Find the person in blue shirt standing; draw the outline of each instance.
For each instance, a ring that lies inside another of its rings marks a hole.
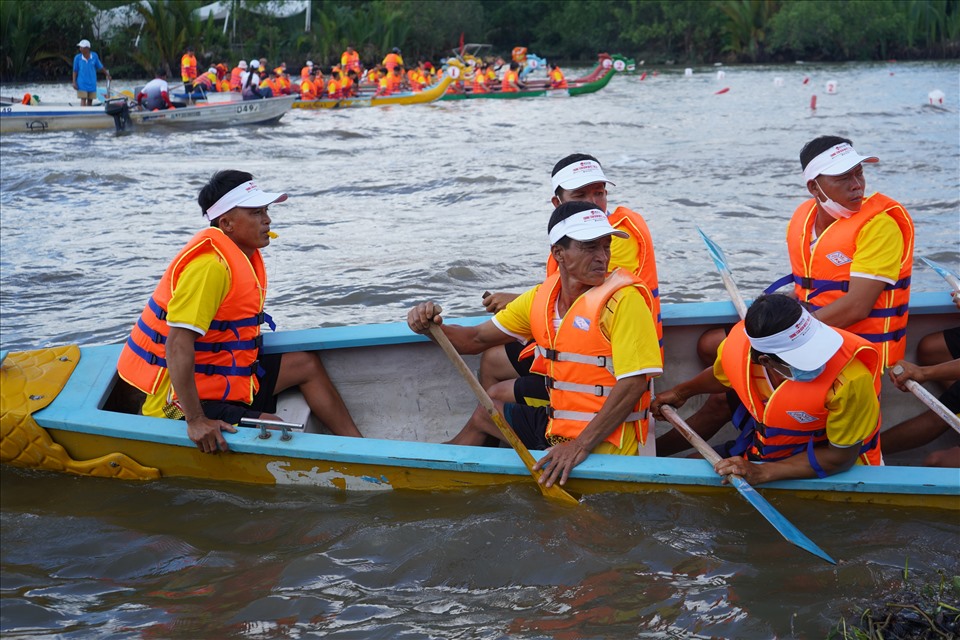
[[[82,39],[77,45],[81,51],[75,57],[73,63],[73,86],[76,90],[82,106],[91,106],[96,97],[97,87],[97,71],[102,69],[108,82],[112,79],[110,73],[104,66],[96,53],[90,50],[91,45],[88,39]]]

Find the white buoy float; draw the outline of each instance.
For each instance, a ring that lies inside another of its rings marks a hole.
[[[693,73],[693,72],[692,68],[686,68],[684,72],[685,77],[692,77]]]
[[[944,92],[938,89],[936,89],[928,93],[929,104],[936,105],[943,105],[945,97]]]
[[[723,70],[718,70],[716,76],[718,81],[724,79],[725,77],[725,71]]]
[[[827,94],[833,94],[837,92],[837,88],[838,84],[836,80],[828,80],[825,85],[825,90]]]

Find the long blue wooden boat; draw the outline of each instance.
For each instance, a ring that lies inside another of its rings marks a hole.
[[[282,433],[246,427],[226,436],[231,451],[214,455],[202,454],[187,437],[183,423],[137,415],[126,411],[115,368],[120,345],[55,347],[25,352],[0,353],[1,461],[11,465],[83,475],[139,480],[181,477],[237,482],[318,486],[345,491],[450,490],[533,482],[513,449],[440,445],[460,429],[475,406],[475,398],[439,347],[396,323],[275,332],[266,334],[263,348],[270,353],[317,349],[366,438],[356,439],[323,434],[322,426],[309,419],[305,432]],[[791,494],[815,499],[960,509],[960,470],[911,466],[919,457],[888,461],[888,467],[856,468],[828,478],[774,482],[760,487],[765,494]],[[699,459],[592,455],[576,468],[566,488],[573,493],[640,492],[668,489],[699,492],[729,491],[705,461]],[[664,304],[666,374],[656,385],[663,390],[701,370],[695,355],[696,339],[706,327],[734,322],[737,315],[729,302]],[[947,293],[915,293],[911,305],[909,356],[922,335],[956,324],[959,316]],[[884,424],[891,425],[924,409],[913,397],[890,386],[883,394]],[[285,394],[280,412],[286,420],[299,423],[311,417],[297,392]],[[488,316],[448,321],[478,324]],[[670,427],[657,424],[659,434]],[[684,407],[685,416],[695,407]]]

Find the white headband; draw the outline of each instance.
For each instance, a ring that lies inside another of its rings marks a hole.
[[[879,158],[875,156],[862,156],[856,152],[852,146],[846,143],[841,143],[826,150],[812,159],[803,171],[803,178],[805,183],[815,179],[820,175],[827,175],[832,176],[841,175],[863,162],[874,163],[878,162]]]
[[[589,184],[604,182],[616,186],[606,178],[599,163],[589,160],[584,160],[569,164],[558,171],[552,178],[552,188],[554,192],[560,187],[566,190],[573,190]]]
[[[269,193],[263,191],[251,180],[236,187],[224,195],[205,212],[204,216],[211,221],[239,206],[250,208],[258,208],[286,200],[288,196],[284,193]]]

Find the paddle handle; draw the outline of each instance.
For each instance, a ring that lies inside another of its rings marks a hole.
[[[714,465],[721,460],[720,455],[705,441],[678,415],[673,407],[669,405],[661,405],[661,412],[667,419],[700,454],[709,462]]]
[[[747,310],[744,299],[730,273],[727,269],[721,269],[720,274],[724,284],[740,318],[744,320]]]
[[[922,402],[931,410],[944,420],[951,427],[960,434],[960,418],[950,410],[931,393],[915,380],[907,380],[904,385]],[[898,376],[902,374],[904,370],[902,366],[898,365],[893,368],[893,373]]]
[[[440,346],[461,375],[471,388],[480,403],[487,412],[503,436],[517,453],[545,496],[569,504],[580,504],[578,500],[557,484],[547,487],[539,482],[542,471],[533,469],[536,462],[532,455],[500,413],[493,401],[437,323],[430,323],[429,328],[430,334],[436,343]]]

